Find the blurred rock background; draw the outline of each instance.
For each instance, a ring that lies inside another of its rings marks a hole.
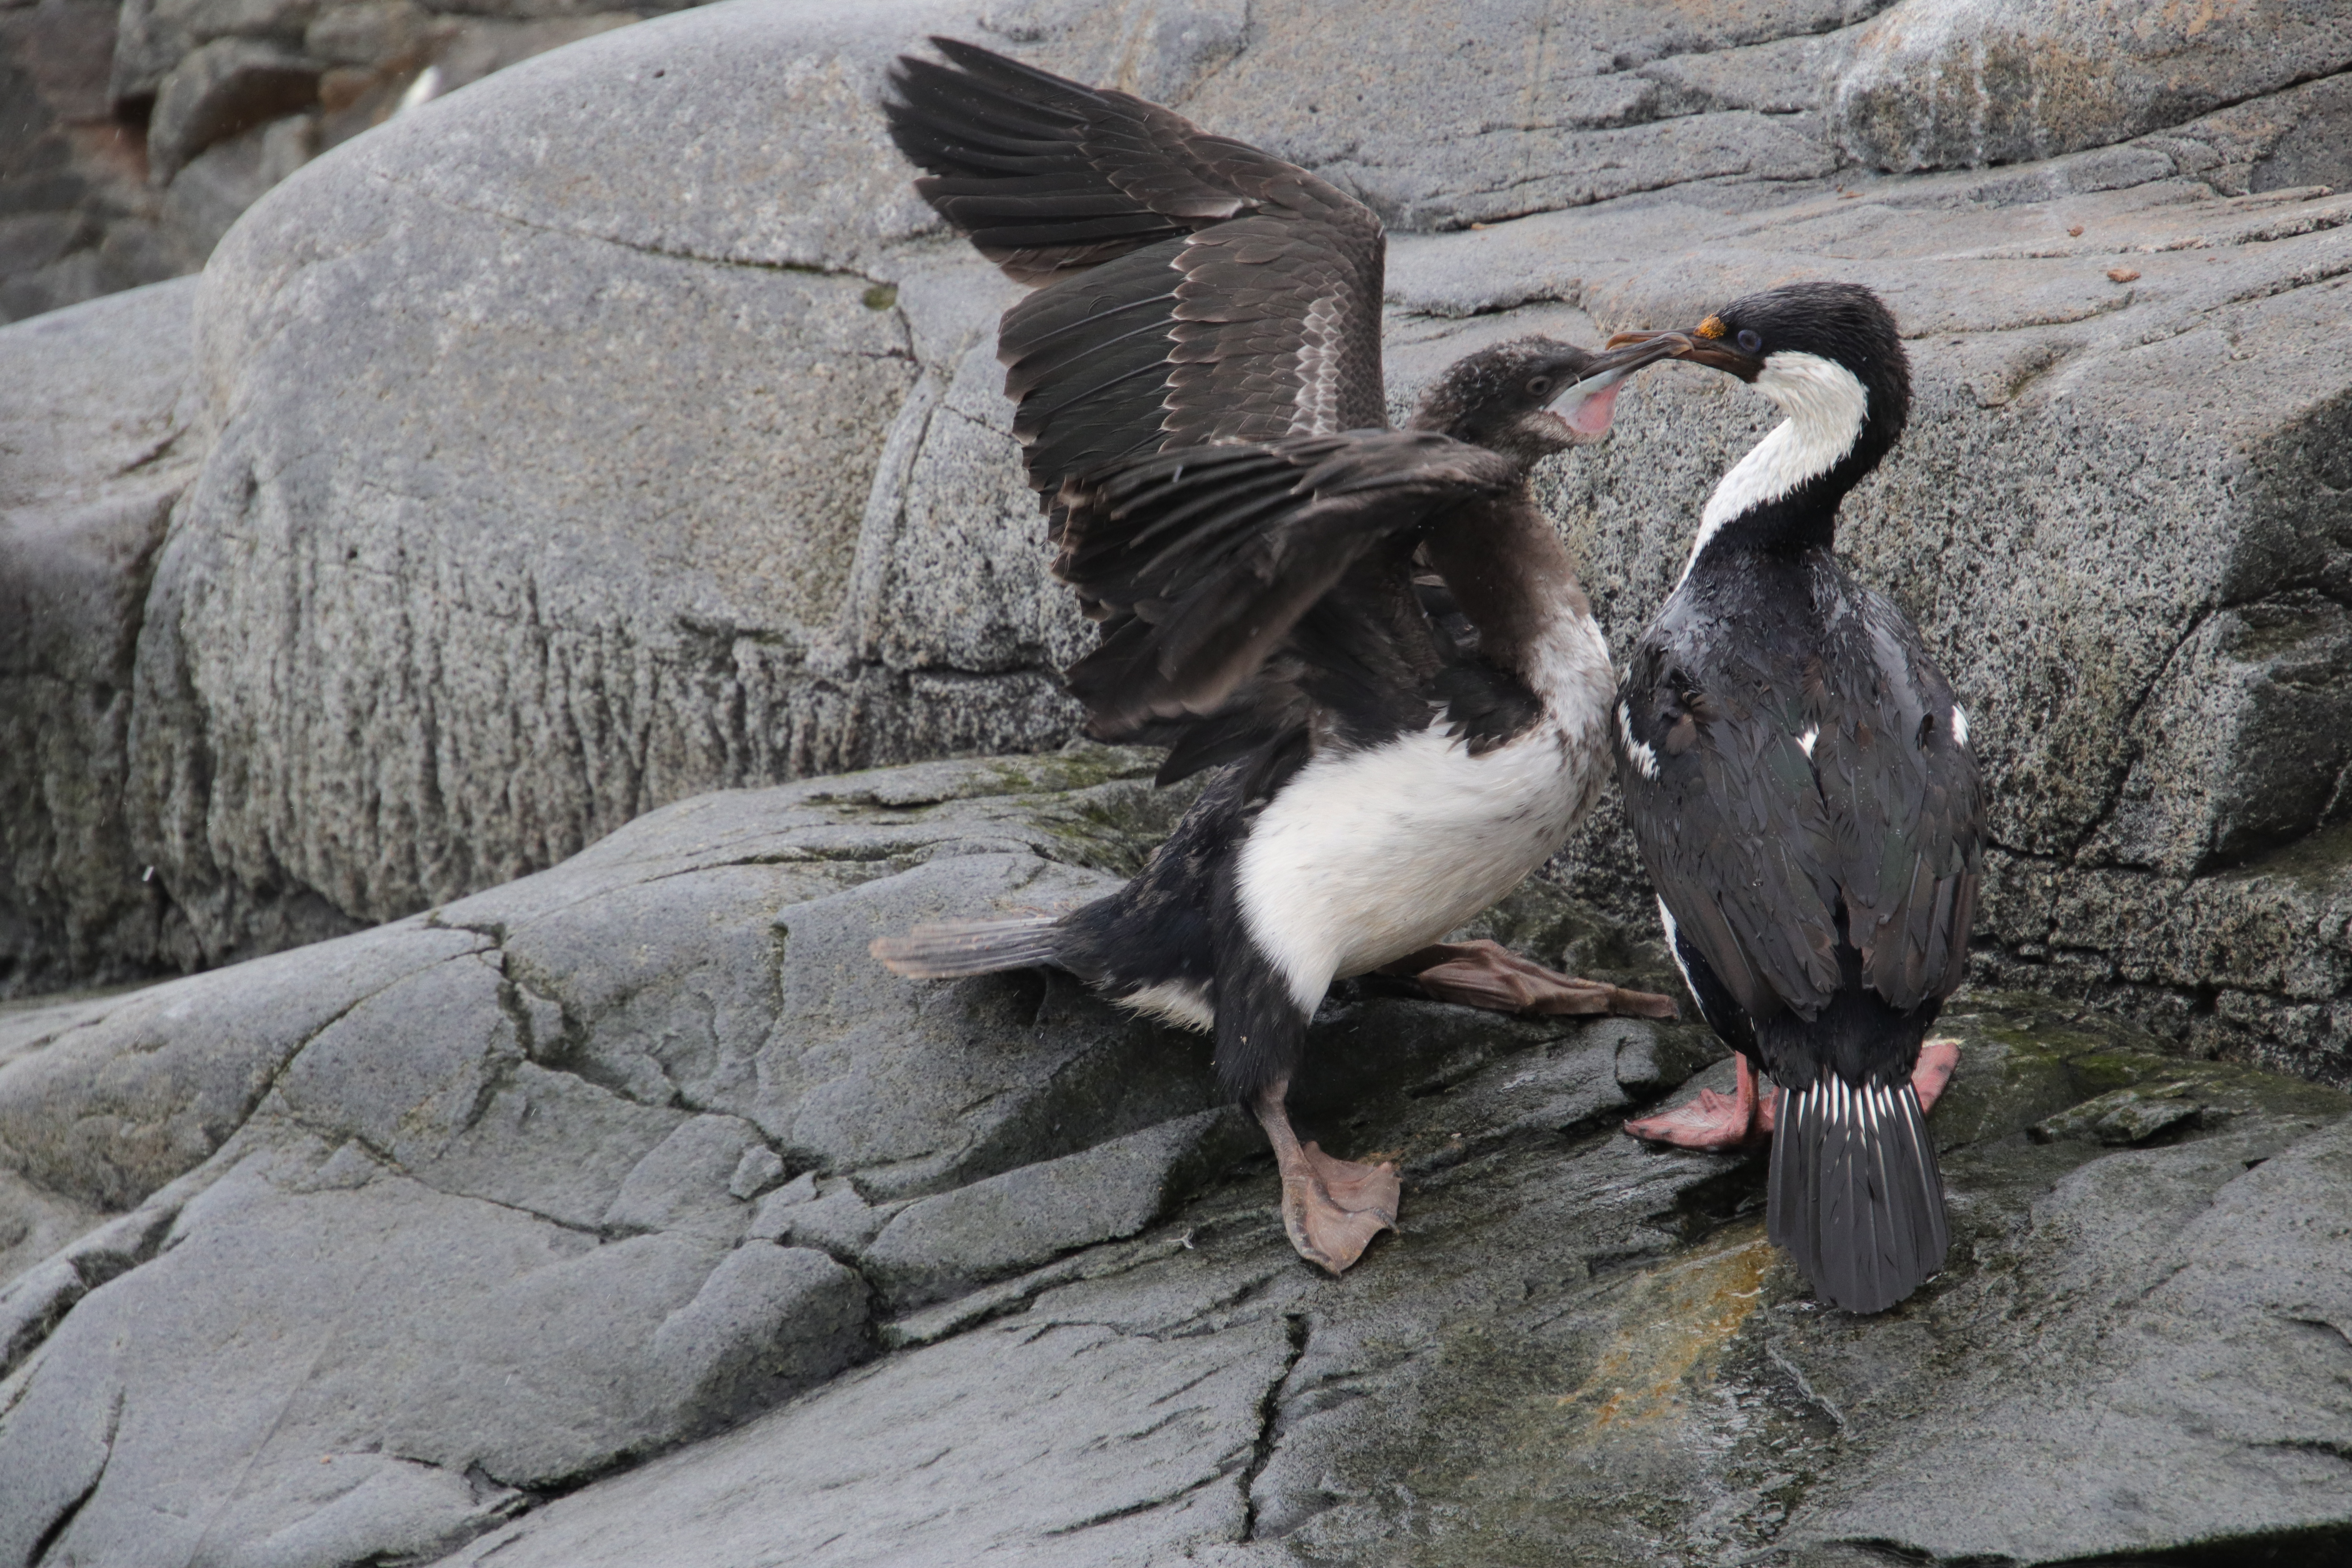
[[[547,49],[682,5],[659,0],[625,11],[564,0],[422,4],[417,0],[13,0],[0,10],[0,322],[199,269],[227,227],[260,195],[304,163],[410,107]]]

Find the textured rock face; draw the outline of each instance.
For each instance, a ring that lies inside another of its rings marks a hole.
[[[2023,162],[2102,146],[2181,123],[2205,112],[2352,68],[2352,16],[2325,0],[2236,0],[2196,6],[2117,5],[2089,0],[1904,0],[1859,34],[1828,104],[1841,148],[1867,166],[1899,171]]]
[[[1952,1267],[1903,1309],[1868,1320],[1820,1310],[1761,1237],[1762,1161],[1645,1151],[1614,1124],[1692,1074],[1728,1080],[1703,1030],[1622,1020],[1509,1020],[1400,995],[1347,993],[1317,1023],[1298,1116],[1339,1152],[1388,1152],[1407,1173],[1403,1230],[1335,1282],[1288,1250],[1262,1143],[1212,1087],[1204,1041],[1127,1018],[1043,973],[930,985],[895,980],[865,955],[871,936],[923,918],[1081,900],[1132,868],[1173,810],[1141,755],[1087,750],[707,795],[651,814],[556,868],[378,930],[129,994],[0,1012],[0,1562],[338,1568],[395,1560],[496,1564],[1040,1563],[1778,1562],[2180,1560],[2328,1562],[2352,1521],[2344,1467],[2352,1099],[2298,1079],[2156,1053],[2145,1038],[2025,997],[1962,998],[1962,1068],[1933,1120],[1953,1198]],[[1481,926],[1536,954],[1606,945],[1591,915],[1537,888]],[[1657,980],[1659,955],[1619,937],[1611,978]]]
[[[2115,144],[1997,171],[1874,176],[1841,148],[1836,91],[1901,62],[1918,7],[1358,7],[1347,51],[1324,47],[1325,6],[960,8],[924,2],[841,15],[750,5],[676,15],[549,55],[353,142],[283,184],[220,252],[198,306],[203,467],[157,559],[124,740],[130,864],[155,867],[166,913],[102,955],[116,972],[220,961],[391,918],[552,862],[640,812],[698,790],[947,752],[1055,745],[1075,718],[1051,675],[1088,635],[1052,584],[1012,450],[989,335],[1013,290],[926,223],[870,106],[887,59],[927,31],[962,31],[1084,78],[1118,81],[1348,181],[1391,220],[1390,369],[1399,406],[1450,358],[1500,335],[1673,324],[1750,287],[1823,274],[1868,281],[1896,305],[1920,383],[1912,435],[1851,509],[1844,542],[1862,573],[1905,601],[1958,680],[1998,789],[1983,973],[2126,1003],[2177,1037],[2340,1079],[2352,1042],[2345,882],[2327,847],[2347,809],[2347,549],[2346,199],[2281,182],[2325,176],[2351,142],[2345,73],[2263,90],[2331,66],[2329,12],[2283,11],[2267,34],[2234,12],[2218,53],[2129,33],[2189,93],[2111,125]],[[1546,479],[1613,637],[1630,637],[1672,584],[1700,497],[1766,423],[1764,405],[1693,371],[1661,369],[1627,397],[1612,444],[1561,459]],[[1629,920],[1644,900],[1607,807],[1563,873]],[[386,4],[304,21],[307,57],[336,59],[417,20]],[[2048,37],[2125,23],[2061,7]],[[1941,11],[1951,30],[2011,13]]]
[[[0,995],[59,987],[79,977],[107,981],[142,972],[165,942],[166,900],[134,857],[124,805],[133,662],[152,563],[172,505],[194,471],[181,411],[193,279],[98,300],[0,334]]]

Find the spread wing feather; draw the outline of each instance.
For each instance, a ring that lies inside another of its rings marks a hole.
[[[967,44],[934,38],[949,64],[902,57],[886,109],[896,144],[930,175],[916,183],[926,200],[1017,281],[1046,285],[1006,312],[998,339],[1031,481],[1050,507],[1065,480],[1142,454],[1180,447],[1378,426],[1385,423],[1379,333],[1385,238],[1373,214],[1328,183],[1242,142],[1208,134],[1169,110],[1111,89],[1088,88]]]
[[[1058,497],[1069,513],[1055,569],[1106,626],[1103,645],[1070,670],[1070,682],[1103,737],[1169,737],[1185,721],[1208,721],[1208,729],[1184,740],[1202,753],[1260,743],[1273,731],[1303,723],[1315,707],[1376,727],[1401,716],[1363,710],[1420,689],[1439,663],[1434,635],[1412,592],[1410,535],[1437,510],[1507,489],[1517,476],[1507,458],[1432,432],[1369,430],[1165,452],[1063,487]]]
[[[1811,630],[1727,622],[1706,605],[1677,598],[1634,648],[1621,695],[1619,774],[1644,865],[1681,931],[1750,1016],[1768,1017],[1785,1006],[1810,1021],[1838,994],[1841,938],[1860,951],[1864,983],[1899,1012],[1951,993],[1963,973],[1984,828],[1975,758],[1950,733],[1950,688],[1898,609],[1841,574],[1817,586]],[[1816,646],[1801,669],[1791,669],[1773,650]]]

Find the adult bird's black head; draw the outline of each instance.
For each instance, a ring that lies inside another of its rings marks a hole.
[[[1595,353],[1539,336],[1519,338],[1475,353],[1451,366],[1424,395],[1408,427],[1436,431],[1531,466],[1545,456],[1600,439],[1610,428],[1616,395],[1633,371],[1680,353],[1680,340],[1666,334],[1644,334],[1624,347]]]
[[[1727,474],[1704,512],[1693,559],[1719,537],[1772,546],[1828,545],[1838,501],[1878,463],[1900,435],[1907,417],[1910,392],[1907,361],[1892,313],[1870,289],[1845,283],[1807,281],[1748,295],[1680,331],[1620,333],[1609,341],[1610,353],[1671,342],[1673,356],[1733,374],[1769,397],[1788,417]]]

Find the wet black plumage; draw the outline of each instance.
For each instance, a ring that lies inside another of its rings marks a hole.
[[[1630,819],[1695,998],[1717,1034],[1768,1071],[1785,1091],[1773,1148],[1768,1226],[1828,1299],[1858,1311],[1889,1307],[1940,1268],[1948,1242],[1941,1179],[1910,1080],[1926,1031],[1963,975],[1984,831],[1980,779],[1949,684],[1899,607],[1853,579],[1832,549],[1838,502],[1895,442],[1908,413],[1908,369],[1891,316],[1866,289],[1805,284],[1741,300],[1688,337],[1691,357],[1758,383],[1826,432],[1853,396],[1862,410],[1850,437],[1816,436],[1811,465],[1789,458],[1783,489],[1759,477],[1726,479],[1745,503],[1716,503],[1684,580],[1631,651],[1620,694],[1618,766]]]

